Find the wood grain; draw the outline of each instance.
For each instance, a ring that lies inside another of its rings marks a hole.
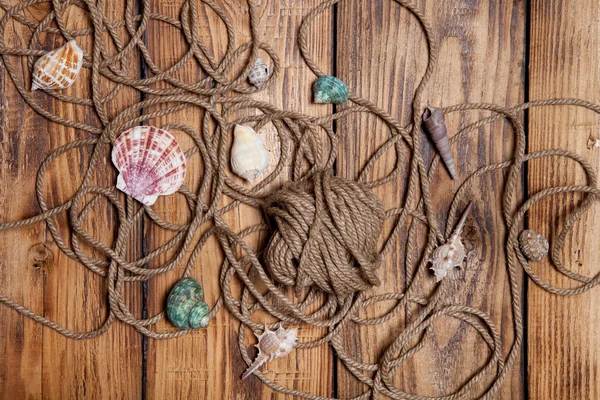
[[[253,377],[241,382],[240,377],[246,366],[240,355],[237,340],[239,322],[223,309],[207,328],[181,338],[163,342],[150,340],[148,348],[148,398],[182,398],[193,396],[204,398],[267,399],[279,397]],[[274,48],[281,61],[282,73],[270,88],[255,95],[256,100],[267,101],[283,109],[297,111],[317,116],[332,112],[330,107],[311,104],[311,87],[314,75],[302,61],[296,42],[296,34],[303,17],[321,1],[307,1],[257,2],[257,11],[262,16],[261,39]],[[262,368],[263,373],[276,383],[294,389],[326,396],[332,395],[333,375],[331,351],[326,345],[316,349],[293,352],[290,357],[272,361]],[[191,275],[200,280],[205,289],[208,304],[215,304],[220,292],[219,277],[223,256],[217,241],[212,238],[204,247]],[[163,68],[170,65],[186,48],[178,32],[152,23],[148,30],[148,47]],[[218,60],[222,58],[227,44],[224,25],[213,11],[203,5],[199,5],[199,34]],[[234,23],[237,47],[250,39],[248,4],[242,0],[226,0],[218,3]],[[162,308],[168,291],[180,277],[183,269],[179,268],[171,274],[149,283],[149,311],[151,316]],[[224,220],[236,232],[263,221],[259,210],[244,205],[224,216]],[[309,42],[315,59],[326,71],[332,63],[332,37],[328,35],[314,35]],[[169,221],[184,222],[186,217],[180,211],[187,208],[183,197],[160,200],[155,209]],[[258,131],[271,155],[269,166],[262,176],[266,176],[276,166],[281,146],[274,126],[269,124]],[[201,128],[201,113],[197,108],[189,111],[173,114],[152,123],[160,124],[185,121],[199,132]],[[149,248],[154,248],[173,235],[150,228],[146,235]],[[331,32],[331,13],[327,12],[316,20],[315,29]],[[264,247],[266,236],[252,235],[246,240],[254,249]],[[323,335],[323,330],[311,328],[300,328],[300,337],[313,338]],[[187,178],[193,188],[201,177],[202,170],[192,166],[192,176]],[[161,1],[155,1],[152,6],[156,12],[168,13],[172,10]],[[279,185],[289,179],[287,168],[271,187]],[[199,76],[187,71],[182,79],[193,83]],[[160,328],[174,330],[170,324],[163,323]],[[222,207],[232,200],[224,198]],[[247,347],[256,342],[248,339]]]
[[[133,329],[116,322],[106,334],[91,341],[71,341],[5,307],[0,307],[0,347],[0,399],[30,398],[269,399],[292,398],[271,391],[254,377],[239,379],[245,367],[237,346],[238,321],[223,309],[207,329],[170,341],[145,340]],[[512,106],[524,100],[525,34],[530,34],[529,99],[569,96],[600,102],[598,60],[599,56],[600,6],[595,2],[530,1],[531,31],[526,33],[525,17],[529,1],[450,0],[443,2],[417,1],[438,34],[440,60],[424,100],[433,105],[445,106],[465,102],[486,102]],[[410,103],[427,61],[426,45],[417,19],[390,0],[345,1],[319,15],[310,29],[308,39],[312,57],[323,71],[341,77],[354,93],[371,100],[406,125],[411,119]],[[568,298],[551,295],[529,282],[527,286],[527,382],[519,358],[496,397],[543,399],[600,399],[600,334],[599,289]],[[0,292],[50,319],[75,330],[93,330],[106,314],[105,282],[60,252],[43,223],[18,230],[0,233]],[[503,173],[495,172],[477,181],[470,192],[476,203],[468,223],[475,262],[455,276],[444,303],[466,304],[490,314],[503,338],[503,354],[507,353],[514,337],[504,253],[505,230],[500,209]],[[32,189],[39,166],[50,151],[85,134],[50,123],[26,107],[0,64],[0,214],[3,220],[24,218],[40,212]],[[281,60],[282,72],[272,87],[254,96],[280,108],[318,116],[330,113],[333,107],[312,104],[311,84],[315,78],[302,59],[296,41],[302,19],[324,0],[257,0],[262,40],[273,47]],[[448,317],[435,324],[433,340],[403,365],[395,377],[396,386],[410,393],[433,396],[450,393],[466,382],[489,355],[489,350],[473,329]],[[327,345],[311,350],[298,350],[261,368],[266,376],[280,385],[317,395],[349,398],[367,389],[348,373]],[[588,138],[600,136],[600,118],[588,111],[557,107],[532,110],[529,115],[529,151],[561,147],[582,155],[600,170],[599,148],[588,149]],[[448,207],[463,178],[481,165],[505,160],[512,152],[513,138],[510,126],[498,122],[479,130],[452,147],[460,178],[454,183],[441,166],[432,182],[433,200],[441,225],[445,222]],[[337,122],[335,128],[340,137],[336,174],[354,179],[390,133],[382,122],[367,114],[353,114]],[[594,206],[568,235],[561,257],[572,270],[590,276],[599,273],[600,253],[596,249],[598,206]],[[342,336],[345,350],[360,361],[374,362],[406,324],[403,312],[383,325],[368,328],[349,325]],[[72,151],[56,159],[47,174],[46,196],[51,205],[59,204],[75,193],[90,156],[87,151]],[[164,308],[166,296],[183,271],[184,265],[148,283],[144,292],[141,284],[127,284],[126,301],[136,316],[153,315]],[[180,31],[162,22],[150,21],[145,38],[151,56],[161,70],[173,65],[188,48]],[[567,216],[581,201],[581,195],[562,195],[539,203],[530,211],[527,225],[553,239]],[[529,163],[527,193],[560,183],[583,182],[583,176],[574,164],[550,159]],[[404,264],[407,227],[402,229],[380,272],[383,284],[367,294],[403,291],[414,266]],[[191,274],[204,285],[207,303],[214,304],[220,294],[219,273],[223,255],[214,237],[205,245]],[[198,1],[200,38],[219,60],[228,44],[223,24],[205,4]],[[145,220],[135,228],[128,257],[135,258],[158,247],[174,235]],[[217,0],[234,24],[237,47],[250,39],[247,0]],[[102,200],[83,225],[109,244],[114,238],[114,210]],[[160,198],[153,209],[168,222],[185,223],[190,217],[183,195]],[[404,169],[395,180],[375,189],[387,209],[401,205],[409,171]],[[39,92],[36,97],[45,107],[70,118],[98,123],[91,110],[61,103]],[[262,221],[261,212],[246,205],[223,216],[235,232]],[[200,131],[202,110],[190,109],[145,122],[159,126],[173,122],[183,122]],[[275,127],[268,125],[259,131],[272,155],[267,173],[275,167],[280,149]],[[109,103],[111,117],[141,99],[136,91],[125,90]],[[183,0],[151,0],[152,11],[178,18]],[[396,160],[395,152],[387,151],[366,178],[371,181],[390,172]],[[488,114],[471,112],[446,116],[450,133]],[[195,190],[205,169],[199,156],[190,157],[186,185]],[[88,27],[85,11],[71,6],[63,15],[69,29]],[[562,287],[574,286],[554,272],[547,261],[533,265],[545,280]],[[17,23],[7,31],[7,42],[22,46],[32,32]],[[116,173],[107,160],[95,177],[95,183],[105,187],[114,183]],[[190,61],[177,77],[191,84],[205,77],[199,68]],[[106,1],[105,12],[111,20],[123,19],[124,4]],[[39,21],[50,10],[47,3],[26,9],[27,17]],[[324,330],[300,328],[300,340],[321,337]],[[374,317],[389,309],[390,303],[364,310],[361,316]],[[246,239],[256,249],[263,248],[266,236],[255,234]],[[63,42],[50,35],[42,37],[44,49],[54,48]],[[184,132],[173,131],[186,151],[193,144]],[[66,93],[87,96],[89,87],[72,87]],[[61,234],[69,237],[65,216],[57,217]],[[152,76],[147,69],[130,68],[130,76]],[[172,324],[162,320],[154,329],[174,332]],[[484,390],[492,375],[475,388],[472,397]],[[166,261],[172,252],[147,265],[151,268]],[[287,169],[272,187],[290,178]],[[91,52],[91,41],[82,39],[81,46]],[[132,67],[140,64],[136,55],[127,61]],[[422,246],[425,232],[421,229],[417,243]],[[80,79],[89,80],[89,70]]]
[[[148,340],[147,351],[144,356],[147,361],[147,399],[190,398],[218,398],[218,393],[225,393],[227,388],[222,377],[229,368],[226,358],[226,347],[229,343],[228,327],[221,322],[211,321],[211,326],[181,338],[166,341]],[[188,50],[181,31],[159,21],[150,21],[147,30],[147,46],[154,62],[162,70],[169,68]],[[205,44],[220,58],[227,44],[227,39],[223,25],[212,11],[200,6],[198,23],[205,28],[199,34]],[[168,274],[156,278],[148,283],[148,315],[153,316],[164,308],[169,290],[181,277],[185,263]],[[218,263],[202,253],[197,264],[191,271],[191,276],[199,280],[205,290],[207,304],[214,304],[218,296]],[[154,208],[161,217],[168,221],[179,224],[189,222],[190,216],[184,196],[177,195],[159,198]],[[146,121],[150,125],[162,126],[169,122],[185,123],[200,133],[202,111],[196,107],[160,118]],[[173,237],[173,233],[159,228],[146,219],[144,234],[140,239],[144,244],[144,253],[148,253]],[[201,158],[197,155],[189,158],[185,182],[192,190],[196,190],[204,169]],[[166,3],[158,0],[152,2],[151,7],[154,12],[165,14],[177,19],[183,2],[179,1]],[[193,83],[203,78],[203,74],[194,62],[189,62],[175,77],[189,83]],[[189,136],[176,130],[169,130],[176,136],[184,151],[192,147],[192,141]],[[149,269],[163,264],[174,255],[173,250],[148,264]],[[163,320],[152,330],[165,331],[177,331],[175,327]],[[216,252],[219,244],[211,240],[209,249]],[[166,84],[153,85],[165,89]],[[216,319],[222,319],[221,313]]]
[[[515,104],[523,100],[523,76],[522,65],[525,3],[517,1],[491,3],[483,1],[434,3],[417,2],[439,35],[440,60],[425,99],[430,105],[445,106],[465,102],[488,102],[502,104]],[[418,20],[404,9],[386,0],[356,3],[342,2],[338,9],[338,75],[350,85],[352,91],[371,100],[405,124],[411,121],[413,95],[426,66],[427,48]],[[511,306],[505,269],[496,267],[504,265],[505,255],[502,250],[506,234],[500,212],[483,215],[484,204],[496,204],[499,211],[502,181],[499,174],[482,178],[469,194],[476,202],[473,213],[467,223],[467,229],[476,232],[479,262],[456,277],[444,303],[469,305],[490,314],[505,338],[504,353],[510,348],[513,335],[511,318],[506,319]],[[489,355],[488,347],[472,328],[451,318],[443,318],[435,324],[434,337],[414,358],[406,362],[396,376],[396,385],[403,390],[421,395],[440,396],[456,390],[483,364]],[[456,145],[453,150],[459,173],[459,180],[453,183],[442,166],[432,181],[432,198],[440,220],[444,222],[447,208],[462,179],[484,163],[500,162],[511,154],[512,134],[499,123],[489,128],[482,129]],[[338,124],[339,131],[345,135],[337,165],[339,175],[354,178],[379,145],[390,136],[383,123],[370,115],[352,115]],[[361,327],[359,336],[348,333],[346,341],[349,349],[358,353],[364,362],[372,362],[400,331],[404,323],[402,316],[389,321],[382,327]],[[389,253],[381,272],[384,284],[373,293],[397,291],[405,285],[407,268],[414,268],[404,263],[407,226],[399,236],[395,250]],[[404,171],[398,178],[376,190],[387,208],[401,206],[408,172]],[[503,385],[500,398],[521,398],[524,389],[518,364]],[[340,367],[339,393],[347,396],[356,395],[365,390]],[[389,172],[396,161],[396,154],[390,150],[377,163],[369,178],[378,178]],[[450,133],[482,116],[472,113],[460,116],[451,114],[447,119]],[[381,310],[367,310],[367,316],[381,315]],[[356,21],[361,21],[360,29],[356,30]],[[490,383],[491,375],[483,382]],[[490,300],[489,293],[497,294]]]
[[[114,324],[106,334],[94,340],[83,341],[69,340],[51,329],[43,327],[7,308],[1,307],[0,318],[5,322],[0,329],[0,342],[5,343],[0,370],[0,398],[124,398],[141,391],[141,336],[122,324]],[[2,233],[1,249],[3,256],[0,291],[49,319],[76,331],[90,331],[97,328],[106,317],[106,286],[105,281],[62,253],[54,243],[43,222],[26,228]],[[84,133],[49,122],[25,106],[7,75],[3,73],[2,98],[4,114],[2,134],[2,164],[10,168],[2,168],[2,219],[30,217],[40,212],[33,188],[38,168],[49,153],[63,144],[89,136]],[[91,148],[71,151],[56,159],[48,170],[44,192],[50,207],[61,204],[74,194],[81,182],[91,154]],[[106,201],[100,201],[83,225],[84,229],[96,232],[99,239],[108,244],[114,239],[114,213]],[[40,91],[33,97],[45,107],[66,118],[97,124],[91,109],[59,102]],[[70,6],[62,15],[69,30],[90,27],[86,11]],[[103,165],[94,183],[109,186],[115,178],[110,162]],[[113,98],[110,109],[112,113],[138,100],[126,92]],[[14,24],[14,36],[10,40],[22,46],[31,33],[18,24]],[[26,17],[39,20],[49,11],[48,4],[27,8]],[[89,97],[90,88],[84,85],[76,85],[64,91],[70,95]],[[52,49],[64,43],[53,35],[42,36],[43,48]],[[137,286],[125,299],[135,309],[141,298],[141,289]],[[122,19],[124,7],[112,6],[104,10],[109,18]],[[57,217],[60,234],[67,239],[70,233],[65,215]],[[87,51],[91,51],[91,40],[80,38],[77,43]],[[83,70],[79,79],[89,82],[89,70]],[[26,73],[21,79],[30,81]]]
[[[565,297],[549,294],[531,282],[528,295],[528,356],[529,394],[531,399],[587,399],[600,398],[600,354],[597,350],[600,345],[600,306],[598,302],[600,291],[598,287],[578,296]],[[600,101],[600,91],[598,61],[599,56],[600,6],[597,2],[574,3],[557,1],[544,2],[535,0],[531,5],[530,98],[578,97],[595,102]],[[599,148],[587,148],[588,139],[600,134],[600,118],[591,112],[571,107],[552,107],[541,109],[533,109],[530,114],[529,135],[530,151],[554,148],[567,149],[584,157],[598,171],[600,167]],[[561,255],[565,267],[580,274],[592,277],[600,272],[597,238],[600,233],[600,208],[596,202],[567,236]],[[575,194],[554,196],[536,205],[529,213],[529,227],[547,236],[551,241],[558,235],[565,220],[582,201],[582,196]],[[533,194],[544,188],[561,184],[571,185],[584,182],[582,171],[575,163],[555,158],[532,162],[529,167],[529,193]],[[533,265],[533,269],[545,280],[558,287],[572,288],[579,285],[556,272],[547,260]]]

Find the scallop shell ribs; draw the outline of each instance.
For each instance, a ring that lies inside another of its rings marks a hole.
[[[151,126],[137,126],[121,134],[114,144],[112,152],[112,161],[120,173],[117,179],[117,188],[146,205],[153,205],[158,196],[174,194],[181,186],[186,175],[186,161],[185,156],[175,138],[167,131]]]

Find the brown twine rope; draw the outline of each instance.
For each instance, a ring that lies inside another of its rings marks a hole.
[[[297,290],[314,285],[325,293],[334,293],[341,298],[380,283],[375,272],[381,262],[381,257],[376,250],[377,240],[381,232],[384,219],[384,210],[378,198],[368,189],[359,183],[331,176],[329,170],[318,174],[318,179],[290,183],[266,199],[265,211],[277,221],[277,229],[273,234],[266,249],[265,262],[274,279],[287,286],[294,286]]]
[[[600,274],[590,278],[569,271],[558,257],[566,236],[599,195],[595,172],[589,163],[578,155],[558,149],[526,153],[524,128],[519,114],[528,108],[554,105],[579,106],[600,114],[600,106],[580,99],[558,99],[535,101],[508,108],[482,103],[456,105],[443,110],[447,113],[475,110],[488,110],[493,114],[461,129],[451,139],[452,143],[467,139],[469,134],[494,121],[505,118],[513,127],[516,144],[512,156],[502,163],[484,165],[467,177],[456,193],[449,210],[445,232],[440,232],[430,193],[430,182],[440,163],[436,155],[428,166],[423,158],[420,119],[426,87],[436,66],[438,51],[430,24],[410,0],[394,0],[418,18],[429,47],[429,63],[413,98],[413,123],[405,127],[374,103],[352,94],[350,103],[337,113],[319,118],[284,110],[246,96],[258,91],[245,81],[259,53],[271,63],[274,79],[280,72],[280,60],[269,45],[259,40],[259,20],[253,0],[249,0],[252,39],[236,49],[232,19],[212,0],[202,0],[223,20],[229,44],[222,59],[218,59],[198,37],[198,3],[184,0],[179,19],[151,12],[148,0],[143,1],[140,15],[134,0],[127,0],[124,20],[111,22],[103,12],[105,0],[28,0],[13,6],[0,0],[4,14],[0,22],[0,57],[18,93],[31,108],[50,121],[88,133],[90,137],[65,144],[49,154],[37,171],[36,194],[41,213],[28,218],[0,224],[2,231],[44,222],[60,250],[107,280],[109,312],[105,321],[93,332],[75,332],[59,325],[2,295],[0,302],[72,339],[93,338],[105,332],[116,319],[128,324],[149,337],[164,339],[185,335],[190,331],[156,332],[149,328],[163,318],[163,312],[146,319],[135,319],[124,301],[127,282],[147,280],[185,264],[181,276],[188,276],[204,245],[213,236],[217,238],[225,256],[220,275],[221,295],[209,314],[212,319],[224,304],[241,322],[239,333],[240,352],[246,363],[252,362],[244,342],[246,326],[258,334],[263,326],[250,318],[260,310],[283,322],[328,328],[324,337],[310,341],[300,339],[298,350],[330,344],[351,374],[365,385],[365,392],[354,399],[384,395],[398,400],[431,398],[405,392],[393,385],[394,373],[430,340],[433,322],[442,317],[456,318],[474,328],[492,351],[485,364],[459,390],[433,399],[490,398],[497,392],[518,356],[523,337],[522,314],[517,269],[519,265],[538,286],[555,294],[568,296],[582,293],[600,283]],[[449,236],[473,183],[488,173],[507,169],[502,205],[504,221],[509,232],[506,243],[507,263],[515,334],[508,355],[502,354],[502,338],[488,315],[471,307],[445,304],[442,300],[450,286],[443,281],[424,299],[418,292],[424,281],[432,279],[426,266],[430,253]],[[201,156],[205,171],[194,192],[184,185],[181,190],[192,216],[188,224],[175,224],[164,220],[149,207],[141,207],[114,188],[91,185],[114,137],[132,126],[185,109],[196,109],[202,117],[200,132],[183,123],[169,123],[162,127],[189,136],[195,144],[186,157]],[[551,259],[557,270],[580,285],[570,289],[551,286],[532,270],[518,247],[517,238],[526,212],[540,199],[566,192],[585,193],[584,201],[568,218],[552,245]],[[36,57],[45,53],[40,38],[54,34],[68,40],[89,35],[93,40],[93,52],[85,55],[84,67],[90,70],[90,98],[75,97],[51,90],[33,96],[19,66],[21,57],[27,57],[29,72]],[[256,130],[271,122],[277,130],[282,154],[274,171],[249,190],[226,175],[231,132],[234,123],[254,123]],[[381,119],[390,130],[390,138],[374,153],[355,182],[330,176],[341,134],[332,130],[331,123],[354,113],[370,113]],[[547,187],[520,204],[515,191],[525,162],[546,157],[562,157],[576,161],[587,174],[586,185]],[[406,326],[374,365],[361,362],[346,351],[340,335],[349,324],[380,325],[402,312],[406,310]],[[62,205],[49,206],[43,190],[48,168],[56,158],[76,148],[92,154],[79,190]],[[269,230],[269,224],[260,224],[235,233],[222,217],[242,203],[264,209],[278,224],[266,255],[269,272],[244,238],[256,232]],[[392,249],[400,231],[407,227],[406,245],[407,285],[406,291],[367,296],[364,290],[377,282],[376,269],[380,259]],[[189,50],[172,66],[161,71],[142,39],[150,21],[158,21],[180,30]],[[143,219],[175,233],[174,237],[138,260],[126,258],[128,234]],[[85,218],[103,197],[115,208],[118,220],[115,243],[109,247],[83,228]],[[396,179],[406,166],[408,173],[406,194],[398,207],[385,211],[369,190]],[[328,0],[307,15],[300,28],[298,42],[304,60],[317,76],[325,75],[311,58],[307,43],[307,29],[315,18],[338,1]],[[39,99],[45,96],[82,107],[93,116],[83,122],[71,120],[46,109]],[[26,48],[7,46],[4,32],[9,23],[19,23],[33,30]],[[388,175],[370,182],[367,178],[379,158],[392,147],[397,155],[397,165]],[[106,106],[126,87],[148,96],[145,100],[114,113]],[[89,12],[91,28],[69,31],[62,16],[72,6]],[[206,73],[206,77],[192,85],[175,77],[192,61]],[[275,391],[312,399],[326,398],[283,387],[256,371],[256,377]],[[362,318],[362,311],[372,304],[395,301],[393,309],[378,318]],[[371,252],[383,219],[392,219],[394,226],[377,255]],[[269,193],[267,188],[289,164],[292,168],[291,183],[281,191]],[[417,225],[427,229],[427,243],[416,268],[410,268],[416,249]],[[138,54],[150,71],[148,79],[129,76],[130,58]],[[51,3],[51,10],[40,22],[28,19],[24,10],[41,3]],[[55,217],[66,213],[72,230],[69,240],[61,236]],[[293,301],[285,285],[295,288],[311,287]],[[234,278],[242,283],[242,295],[237,299],[230,289]],[[105,256],[101,259],[83,251],[83,242]],[[223,195],[234,201],[219,209]],[[101,93],[106,82],[113,82],[109,93]],[[478,384],[487,376],[493,376],[481,389]],[[169,251],[168,260],[159,263],[157,259]],[[418,312],[411,311],[410,305],[419,305]],[[126,29],[126,41],[118,31]],[[198,240],[196,234],[208,225]],[[238,117],[243,112],[256,115]]]

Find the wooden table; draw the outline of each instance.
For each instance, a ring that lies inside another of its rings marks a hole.
[[[116,323],[104,336],[88,341],[71,341],[5,307],[0,309],[0,397],[8,399],[37,398],[259,399],[279,398],[254,378],[239,380],[244,367],[237,345],[237,321],[223,309],[207,329],[170,341],[147,340],[130,327]],[[528,100],[572,96],[600,103],[600,3],[596,0],[564,1],[560,0],[438,1],[418,0],[418,4],[439,34],[440,61],[426,96],[430,104],[446,106],[464,102],[486,102],[509,106]],[[416,19],[390,0],[346,1],[323,13],[310,29],[309,46],[320,68],[345,80],[353,92],[370,99],[404,123],[410,121],[410,103],[427,59],[425,43]],[[496,398],[565,399],[600,399],[600,291],[598,287],[577,297],[559,297],[545,292],[524,277],[521,282],[526,337],[520,357]],[[52,320],[76,330],[92,330],[106,314],[105,282],[60,252],[43,223],[0,234],[0,292]],[[50,123],[26,106],[0,65],[1,92],[0,213],[4,222],[40,213],[33,188],[38,167],[49,152],[83,134]],[[504,249],[505,231],[500,212],[501,172],[482,177],[474,190],[476,203],[492,205],[485,215],[483,206],[475,206],[474,216],[481,238],[480,261],[464,272],[450,300],[488,312],[503,336],[505,354],[513,337]],[[312,104],[310,87],[315,77],[301,59],[296,41],[301,19],[323,0],[261,0],[262,39],[273,47],[282,61],[283,73],[273,86],[255,96],[281,108],[320,116],[332,112],[330,107]],[[490,353],[473,329],[450,319],[435,324],[435,340],[409,361],[396,376],[397,385],[412,393],[434,396],[454,391]],[[351,377],[329,347],[324,346],[269,363],[263,371],[279,384],[318,395],[348,397],[362,393],[364,387]],[[588,148],[589,137],[600,137],[600,118],[588,111],[565,107],[551,107],[529,111],[525,119],[529,151],[558,147],[579,153],[600,171],[600,148]],[[366,115],[354,115],[337,124],[336,129],[350,132],[340,145],[336,166],[338,175],[355,178],[365,162],[388,134],[382,123]],[[472,171],[482,164],[503,161],[514,144],[510,126],[497,121],[454,148],[459,170]],[[586,214],[567,238],[562,257],[568,268],[589,276],[600,273],[599,210],[597,204]],[[72,151],[55,161],[44,192],[53,205],[64,201],[75,192],[90,155],[85,151]],[[582,181],[582,172],[572,164],[547,159],[529,163],[522,184],[523,197],[546,187]],[[382,327],[359,327],[343,335],[347,349],[372,363],[404,325],[397,317]],[[129,287],[127,302],[138,316],[159,312],[178,273]],[[528,226],[552,238],[556,227],[582,198],[578,195],[561,195],[539,204],[528,215]],[[157,22],[151,22],[145,39],[162,69],[170,65],[185,51],[177,31]],[[209,305],[219,296],[218,274],[222,256],[216,240],[210,240],[192,274],[205,285]],[[225,29],[213,12],[200,5],[201,39],[217,54],[222,54],[226,45]],[[402,291],[407,271],[395,269],[404,255],[399,241],[398,249],[388,254],[382,274],[384,284],[375,292]],[[234,21],[238,46],[249,39],[247,3],[243,0],[217,0]],[[139,225],[132,241],[131,258],[165,241],[164,233]],[[441,172],[434,180],[436,206],[442,217],[458,185]],[[110,235],[114,215],[107,203],[100,205],[87,227]],[[184,201],[180,195],[158,202],[156,212],[172,221],[184,221],[186,216],[177,214]],[[237,230],[259,221],[256,211],[242,207],[226,220]],[[376,192],[389,208],[404,190],[398,182],[380,187]],[[177,18],[182,0],[150,0],[154,10]],[[63,15],[69,28],[88,26],[83,10],[71,6]],[[558,276],[546,261],[534,267],[550,283],[567,287],[573,284]],[[451,132],[486,115],[475,112],[448,117]],[[4,40],[13,45],[32,33],[22,25],[13,23]],[[200,119],[194,112],[186,111],[147,123],[160,125],[180,118],[191,124]],[[92,118],[48,98],[44,105],[75,118]],[[112,0],[105,7],[105,13],[114,20],[123,19],[123,2]],[[26,17],[38,21],[47,14],[48,3],[26,9]],[[137,92],[127,90],[114,99],[113,107],[137,101]],[[372,173],[382,175],[395,159],[391,152]],[[270,150],[278,145],[273,129],[263,132]],[[301,328],[301,338],[322,335],[322,330]],[[108,185],[115,179],[114,169],[109,174],[96,178]],[[61,233],[68,234],[65,217],[58,217]],[[48,49],[62,42],[47,37]],[[159,329],[173,330],[169,323],[161,322]],[[197,70],[183,78],[193,80]]]

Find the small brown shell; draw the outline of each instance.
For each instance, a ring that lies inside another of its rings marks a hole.
[[[248,75],[248,79],[251,84],[257,87],[261,87],[265,82],[269,76],[270,71],[268,67],[259,56],[256,60],[255,64]]]
[[[31,91],[41,88],[46,89],[64,89],[70,87],[75,81],[82,67],[83,61],[83,51],[77,45],[75,40],[71,40],[64,45],[47,53],[38,59],[34,65],[33,70]]]
[[[423,114],[423,125],[425,129],[430,135],[431,138],[435,143],[437,149],[453,180],[456,179],[456,171],[449,140],[443,112],[441,110],[431,106],[428,106]]]
[[[532,230],[523,230],[519,236],[519,245],[521,250],[528,260],[533,261],[541,261],[548,254],[549,250],[549,243],[547,239],[542,235]]]

